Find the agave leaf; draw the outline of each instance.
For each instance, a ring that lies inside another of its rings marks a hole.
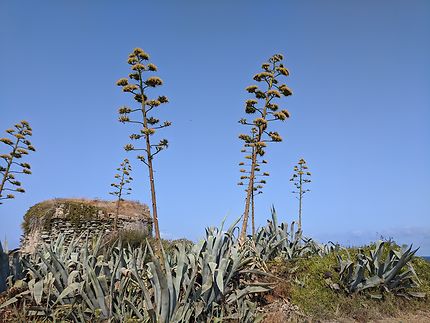
[[[203,294],[210,290],[212,288],[213,284],[213,275],[207,275],[206,278],[205,283],[202,285],[201,292]]]
[[[9,299],[5,302],[0,305],[0,310],[10,305],[15,303],[22,298],[22,297],[30,294],[30,292],[31,291],[27,290],[20,293]]]
[[[97,278],[99,282],[100,286],[103,291],[104,296],[105,295],[108,294],[109,288],[106,276],[104,275],[98,275]]]
[[[43,293],[44,281],[42,280],[35,282],[33,286],[32,293],[35,301],[37,305],[41,305]]]
[[[411,251],[412,247],[412,244],[401,256],[397,263],[393,268],[383,275],[385,280],[386,281],[390,281],[401,269],[414,255],[418,250],[419,248],[413,251]]]
[[[376,276],[373,276],[368,279],[367,279],[362,283],[358,285],[356,290],[359,291],[360,291],[378,286],[384,283],[384,280],[381,278],[375,275]]]
[[[184,300],[189,300],[193,297],[192,292],[193,288],[194,290],[194,285],[197,277],[198,269],[197,262],[195,258],[193,257],[194,258],[192,262],[190,261],[192,272],[189,278],[189,282],[184,295]],[[188,258],[191,259],[191,258],[192,257]]]
[[[223,272],[220,270],[218,270],[216,277],[216,282],[217,286],[219,289],[222,295],[224,293],[224,289]]]
[[[138,283],[141,290],[143,291],[146,308],[150,317],[153,322],[156,322],[156,314],[151,300],[151,296],[143,281],[138,273],[137,267],[136,266],[136,262],[133,262],[133,271],[132,271]],[[150,246],[147,242],[147,247],[150,251],[151,250]]]
[[[248,286],[240,290],[236,291],[229,296],[227,300],[227,303],[232,304],[230,303],[235,302],[247,295],[254,293],[261,293],[266,292],[270,290],[271,289],[263,286]]]
[[[422,292],[416,292],[410,291],[407,293],[411,296],[419,298],[424,298],[426,297],[426,293]]]
[[[127,305],[130,306],[130,307],[135,315],[141,320],[142,320],[146,319],[144,317],[136,307],[133,302],[132,302],[127,298],[124,299],[124,300]],[[154,320],[153,322],[155,322]]]
[[[227,235],[231,238],[232,238],[233,233],[236,228],[237,228],[237,224],[239,223],[242,218],[242,216],[240,217],[234,222],[233,223],[228,229],[225,233]],[[222,231],[223,226],[224,222],[224,220],[221,225],[220,231]]]
[[[354,272],[351,279],[352,281],[352,283],[350,287],[351,291],[355,291],[357,286],[363,282],[364,280],[364,275],[366,267],[367,260],[363,257],[362,259],[361,256],[358,260],[359,262],[355,267]]]
[[[201,302],[197,302],[193,304],[194,309],[195,317],[199,317],[202,313],[204,309],[205,308],[203,303]]]
[[[177,255],[176,274],[173,282],[175,293],[175,298],[178,299],[181,282],[184,276],[184,272],[186,267],[185,263],[188,258],[187,257],[185,251],[185,247],[181,244],[177,246],[176,247],[176,257]]]
[[[56,269],[51,273],[55,273],[58,272],[62,278],[57,281],[61,284],[61,289],[65,287],[65,283],[67,282],[67,271],[63,263],[61,263],[57,257],[51,249],[52,248],[47,248],[49,254],[51,258]]]
[[[60,302],[62,301],[62,299],[70,294],[75,292],[81,290],[83,285],[83,282],[76,282],[72,283],[63,290],[56,300],[53,305],[55,305]]]
[[[381,294],[370,294],[369,296],[373,299],[377,299],[381,300],[383,297],[383,295]]]
[[[65,277],[65,282],[67,282],[67,273],[66,276],[65,276],[52,265],[51,264],[49,260],[49,259],[53,259],[42,253],[40,253],[40,259],[46,267],[47,268],[47,272],[42,275],[39,272],[38,274],[39,277],[40,275],[40,279],[43,279],[45,275],[49,272],[53,274],[55,278],[55,282],[54,283],[57,289],[57,290],[61,290],[65,287],[62,281]],[[37,272],[38,272],[36,269],[33,269]]]
[[[88,272],[88,276],[91,282],[91,285],[94,290],[96,296],[97,304],[99,306],[95,307],[100,309],[105,318],[106,316],[107,318],[108,312],[105,302],[105,297],[104,299],[105,293],[101,285],[95,274],[94,270],[91,267]]]

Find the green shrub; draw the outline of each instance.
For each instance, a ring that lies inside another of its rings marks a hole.
[[[362,321],[398,315],[406,311],[425,310],[430,306],[428,297],[430,290],[430,264],[423,259],[418,257],[413,258],[412,263],[421,284],[414,291],[427,293],[427,298],[421,299],[398,297],[391,293],[384,293],[382,299],[372,299],[366,291],[348,295],[342,290],[335,290],[329,287],[334,283],[340,283],[339,270],[337,255],[345,257],[349,254],[353,259],[361,251],[357,248],[350,248],[327,254],[322,257],[316,256],[309,258],[301,258],[288,261],[279,258],[269,263],[270,270],[277,273],[288,281],[284,291],[285,295],[307,315],[316,319],[326,319],[351,318]],[[370,250],[374,248],[375,244],[359,249]]]

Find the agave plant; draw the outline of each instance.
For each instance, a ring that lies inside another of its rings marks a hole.
[[[278,223],[277,215],[275,209],[272,207],[271,213],[272,219],[263,227],[259,229],[254,242],[254,253],[264,262],[274,259],[276,257],[281,257],[288,260],[291,259],[325,253],[324,246],[313,241],[312,239],[304,238],[300,230],[295,231],[295,224],[293,221],[290,226],[286,223]]]
[[[402,296],[425,297],[424,293],[413,292],[413,288],[419,286],[419,281],[417,276],[410,261],[411,261],[418,249],[412,250],[412,245],[407,248],[401,248],[399,251],[394,244],[390,242],[378,241],[375,246],[366,254],[364,250],[359,250],[356,262],[351,261],[350,257],[348,252],[347,258],[343,259],[341,255],[338,255],[340,281],[343,288],[347,293],[355,293],[367,290],[377,292],[370,295],[376,298],[382,298],[383,292],[391,292],[397,295]],[[340,288],[336,283],[331,286],[336,289]]]
[[[345,249],[338,244],[339,243],[334,243],[331,241],[325,244],[324,243],[320,243],[310,238],[303,238],[305,241],[305,243],[310,251],[310,254],[315,255],[319,255],[317,256],[322,257],[329,254],[334,252],[338,252],[342,249]]]
[[[241,248],[234,234],[236,226],[240,219],[239,219],[224,233],[222,225],[220,229],[216,228],[206,230],[206,241],[199,243],[203,246],[198,259],[200,268],[201,288],[197,296],[204,301],[206,311],[209,311],[216,304],[225,304],[228,310],[234,304],[243,300],[249,295],[264,292],[270,290],[270,284],[266,284],[254,281],[253,274],[263,274],[257,271],[249,271],[248,268],[253,259],[245,248]]]
[[[254,281],[253,274],[263,274],[255,271],[247,271],[247,265],[251,262],[252,258],[245,249],[240,248],[234,233],[238,220],[225,233],[222,228],[207,228],[206,233],[206,238],[193,246],[189,253],[185,253],[185,246],[177,245],[173,256],[166,258],[164,269],[152,252],[152,248],[148,247],[152,257],[152,261],[148,263],[150,288],[146,289],[145,282],[141,279],[139,284],[145,292],[147,307],[152,309],[151,318],[153,322],[187,322],[191,321],[204,322],[212,322],[223,319],[238,317],[244,322],[253,322],[256,318],[255,306],[249,306],[249,296],[256,293],[266,292],[272,288],[269,284]],[[136,279],[138,280],[140,275],[136,274]],[[148,297],[153,291],[153,297]]]
[[[110,247],[103,247],[101,236],[96,240],[87,239],[84,246],[78,245],[79,237],[66,244],[62,235],[55,242],[45,245],[35,254],[22,259],[28,274],[24,280],[15,282],[25,286],[23,291],[6,301],[0,308],[26,302],[29,318],[65,319],[80,322],[96,319],[117,321],[134,320],[141,322],[193,322],[216,321],[219,317],[230,318],[239,318],[244,322],[252,322],[256,320],[256,305],[251,302],[251,295],[270,290],[270,284],[255,281],[260,272],[246,269],[252,258],[246,250],[239,247],[235,232],[237,222],[226,231],[222,229],[207,229],[205,239],[188,250],[184,245],[178,244],[171,255],[164,254],[164,263],[156,256],[149,244],[136,248],[122,245],[121,241]]]
[[[10,286],[12,286],[13,282],[22,278],[24,274],[20,254],[18,250],[14,250],[10,251],[7,248],[7,241],[5,241],[5,249],[0,241],[0,293],[6,290]]]
[[[28,272],[25,282],[28,289],[10,299],[0,306],[2,308],[26,299],[29,310],[29,315],[50,318],[62,311],[65,318],[69,318],[75,321],[85,321],[93,317],[104,319],[114,316],[113,308],[122,300],[118,296],[116,288],[129,282],[121,277],[126,263],[125,259],[129,259],[130,250],[121,248],[121,243],[116,247],[104,252],[100,249],[101,237],[96,241],[88,241],[82,248],[78,246],[79,239],[73,239],[67,246],[64,242],[64,236],[59,236],[57,240],[51,244],[43,246],[36,254],[27,256],[22,259],[24,266]]]
[[[7,252],[4,251],[1,242],[0,243],[0,292],[2,292],[6,290],[7,286],[7,279],[9,275],[9,258]]]

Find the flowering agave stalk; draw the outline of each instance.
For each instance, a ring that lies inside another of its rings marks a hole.
[[[114,230],[117,231],[117,226],[120,207],[120,202],[124,201],[123,196],[130,194],[131,188],[126,186],[133,180],[130,174],[132,169],[128,159],[124,159],[124,160],[117,169],[118,173],[114,177],[118,182],[110,184],[114,188],[113,192],[108,193],[117,197],[117,201],[115,218],[114,223]]]
[[[250,162],[250,167],[248,172],[245,208],[240,238],[241,243],[245,241],[250,208],[258,166],[258,157],[264,155],[267,143],[283,141],[278,132],[269,130],[269,123],[276,121],[285,121],[290,115],[287,109],[281,109],[275,101],[283,97],[289,96],[293,93],[286,84],[280,82],[280,78],[289,75],[289,71],[282,65],[283,57],[281,54],[275,54],[266,62],[262,64],[262,71],[254,76],[254,80],[261,84],[260,87],[256,85],[249,86],[246,90],[255,96],[255,99],[246,100],[245,113],[256,116],[255,120],[249,121],[244,118],[239,121],[241,124],[251,128],[250,134],[242,134],[238,136],[244,143],[244,147],[251,147],[251,154],[246,157]]]
[[[254,200],[255,196],[263,193],[262,189],[264,184],[266,184],[266,180],[256,178],[261,177],[269,176],[268,172],[261,173],[260,164],[265,164],[268,162],[265,160],[260,160],[258,155],[255,169],[254,176],[253,186],[251,192],[251,204],[250,209],[251,213],[252,233],[254,240],[256,236],[255,219],[255,207]],[[249,185],[250,175],[250,169],[253,164],[243,162],[239,162],[239,166],[248,168],[249,169],[241,168],[240,170],[241,174],[240,179],[241,180],[238,184],[240,187],[245,185],[243,181],[248,181]],[[248,144],[244,144],[245,148],[240,151],[246,154],[244,158],[248,161],[251,160],[255,150],[255,147]],[[251,129],[252,137],[254,140],[256,133],[256,128]],[[247,192],[249,188],[245,188],[245,192]]]
[[[298,164],[294,166],[294,172],[290,180],[292,181],[297,190],[291,192],[295,194],[297,199],[299,200],[298,227],[299,232],[302,232],[302,201],[304,194],[311,190],[303,188],[305,185],[311,182],[310,178],[311,174],[308,170],[308,167],[306,162],[303,158],[299,160]]]
[[[16,198],[14,197],[13,192],[25,193],[25,191],[21,186],[21,182],[15,179],[15,174],[31,174],[31,167],[28,163],[22,162],[18,162],[24,155],[28,155],[28,151],[35,151],[35,149],[27,138],[32,135],[32,129],[27,121],[22,121],[14,126],[14,128],[8,129],[5,131],[13,138],[0,138],[0,141],[7,146],[9,146],[10,152],[5,154],[0,154],[0,174],[1,178],[0,187],[0,203],[1,205],[3,200]],[[6,195],[5,192],[9,192]]]
[[[158,143],[154,144],[152,138],[157,130],[170,126],[171,122],[165,121],[161,124],[159,119],[155,118],[152,114],[159,106],[168,102],[167,96],[159,96],[155,99],[149,99],[147,95],[147,90],[161,86],[163,82],[159,77],[153,76],[145,76],[149,73],[156,72],[157,68],[153,63],[147,63],[149,55],[139,48],[135,48],[129,56],[128,63],[131,67],[131,72],[128,78],[122,78],[117,81],[117,85],[122,87],[123,92],[132,94],[134,99],[137,103],[139,107],[133,108],[124,106],[119,109],[119,121],[123,123],[135,124],[138,128],[138,133],[134,133],[129,136],[131,140],[138,140],[143,139],[144,143],[143,147],[136,147],[132,144],[128,144],[124,147],[126,151],[135,151],[142,152],[144,155],[137,155],[138,159],[148,167],[151,193],[153,219],[155,232],[155,239],[161,244],[157,210],[156,196],[154,178],[153,160],[154,156],[169,146],[167,139],[161,139]]]

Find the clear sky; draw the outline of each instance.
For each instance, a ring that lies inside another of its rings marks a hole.
[[[312,190],[304,199],[303,220],[305,234],[321,241],[333,240],[348,244],[362,244],[382,236],[421,246],[420,254],[430,254],[430,1],[127,1],[0,1],[0,132],[22,119],[29,120],[34,130],[33,142],[38,151],[26,159],[32,164],[33,174],[20,179],[28,192],[0,206],[0,238],[7,237],[11,246],[18,245],[22,217],[30,206],[45,199],[64,197],[110,198],[109,192],[115,169],[125,156],[131,158],[135,176],[132,198],[149,204],[147,169],[121,147],[127,143],[131,128],[118,122],[116,112],[119,106],[133,103],[114,83],[128,73],[127,56],[134,47],[141,47],[150,54],[165,84],[161,90],[171,101],[162,108],[160,115],[172,121],[174,125],[163,132],[171,144],[168,150],[158,155],[155,162],[161,232],[167,238],[187,237],[194,240],[202,236],[205,226],[219,224],[226,215],[231,222],[243,213],[244,193],[238,185],[241,142],[236,137],[243,130],[237,122],[244,114],[244,101],[249,97],[245,90],[262,63],[275,52],[284,53],[291,75],[288,82],[295,94],[283,101],[293,117],[278,128],[285,141],[267,148],[267,169],[271,174],[263,194],[256,199],[257,223],[262,226],[270,215],[270,206],[274,204],[282,221],[293,221],[297,213],[297,202],[291,193],[292,187],[289,181],[294,163],[302,156],[306,159],[313,174]]]

